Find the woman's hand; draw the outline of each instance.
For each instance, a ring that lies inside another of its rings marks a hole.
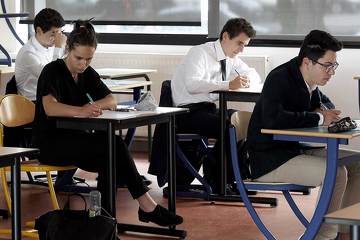
[[[98,106],[95,102],[94,104],[86,104],[81,107],[81,116],[90,117],[97,117],[101,115],[102,115],[102,110],[99,105]]]

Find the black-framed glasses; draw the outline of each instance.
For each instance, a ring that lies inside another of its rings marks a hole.
[[[335,72],[335,71],[339,65],[339,63],[337,62],[327,64],[318,62],[318,61],[311,58],[308,58],[312,61],[320,65],[326,69],[324,70],[328,73],[332,72],[331,71]]]

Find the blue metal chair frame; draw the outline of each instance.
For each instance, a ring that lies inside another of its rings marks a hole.
[[[245,205],[247,209],[253,220],[259,229],[268,240],[275,240],[275,237],[271,233],[266,227],[258,215],[256,211],[252,205],[249,198],[247,194],[247,190],[253,190],[260,191],[264,190],[275,191],[280,191],[282,192],[290,207],[298,219],[303,224],[305,228],[309,228],[309,222],[303,215],[299,209],[291,196],[290,191],[303,191],[307,190],[310,186],[305,186],[293,184],[283,183],[278,183],[270,184],[272,183],[250,182],[244,182],[241,176],[239,163],[238,162],[237,152],[236,145],[237,143],[235,129],[234,127],[230,127],[229,132],[230,130],[229,138],[230,136],[231,155],[231,159],[234,173],[238,189]]]
[[[176,193],[177,197],[192,198],[197,198],[206,200],[210,200],[210,197],[213,192],[211,187],[208,183],[199,173],[193,166],[189,161],[187,157],[178,144],[176,144],[176,155],[181,163],[201,184],[194,184],[182,186],[183,185],[177,185],[177,189]],[[176,134],[176,142],[187,141],[200,141],[201,150],[204,155],[211,157],[211,150],[207,139],[199,135],[195,134]],[[167,196],[167,189],[165,186],[164,191],[164,196]]]

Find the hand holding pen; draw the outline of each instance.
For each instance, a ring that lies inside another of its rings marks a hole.
[[[234,69],[235,71],[238,75],[237,79],[238,77],[240,81],[240,87],[242,88],[246,88],[250,87],[250,82],[247,76],[245,75],[240,75],[240,73],[235,69]]]
[[[86,93],[86,95],[89,101],[89,103],[84,105],[82,108],[82,112],[84,116],[89,117],[97,117],[101,115],[102,115],[102,110],[99,105],[96,104],[91,97],[90,94]]]

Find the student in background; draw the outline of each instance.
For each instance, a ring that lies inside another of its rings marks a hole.
[[[44,8],[35,16],[34,23],[34,27],[35,35],[31,37],[25,45],[21,48],[16,57],[15,72],[15,76],[18,93],[28,98],[34,102],[36,98],[36,89],[39,76],[44,66],[52,61],[62,57],[64,52],[64,46],[66,42],[66,36],[62,33],[61,28],[66,24],[60,13],[53,9],[49,8]]]
[[[189,108],[190,113],[179,116],[177,120],[177,127],[178,133],[194,133],[211,138],[219,139],[220,135],[220,117],[219,112],[214,102],[218,99],[218,94],[211,94],[212,91],[219,90],[233,90],[241,88],[246,88],[250,85],[260,83],[260,78],[255,69],[251,68],[240,59],[238,55],[243,52],[244,48],[255,35],[255,31],[249,22],[242,18],[235,18],[227,21],[220,34],[220,38],[216,41],[207,43],[193,47],[189,51],[182,62],[178,67],[174,75],[171,83],[172,97],[175,106],[180,107]],[[217,141],[215,148],[215,162],[209,163],[208,158],[204,165],[204,170],[205,177],[211,184],[215,192],[219,191],[220,177],[220,146]],[[229,182],[233,182],[231,176],[229,176]],[[231,173],[232,169],[227,172]]]
[[[116,101],[110,91],[101,80],[97,72],[89,66],[97,46],[95,31],[89,21],[79,21],[74,23],[74,29],[70,34],[67,40],[65,58],[54,61],[45,66],[39,78],[37,90],[36,108],[34,134],[34,143],[41,150],[39,159],[42,163],[54,165],[74,165],[87,171],[98,173],[98,188],[102,194],[102,206],[108,208],[109,201],[106,197],[107,185],[106,180],[108,149],[107,135],[103,132],[95,132],[76,130],[57,129],[54,121],[47,116],[72,116],[95,117],[101,115],[103,110],[116,108]],[[118,146],[116,154],[118,158],[116,172],[117,179],[123,179],[133,198],[137,200],[139,204],[138,216],[140,221],[146,222],[150,221],[163,226],[174,225],[182,223],[182,217],[173,214],[161,206],[156,204],[149,194],[149,188],[144,185],[126,145],[119,136],[116,140]]]
[[[273,140],[272,136],[267,134],[261,134],[261,129],[265,128],[276,129],[303,128],[308,127],[325,126],[340,119],[340,111],[335,109],[334,104],[317,87],[326,85],[334,74],[337,67],[337,52],[341,50],[342,44],[327,32],[313,29],[304,39],[298,56],[272,70],[266,78],[260,98],[256,104],[249,124],[247,141],[249,150],[251,174],[253,179],[263,182],[285,182],[309,186],[322,186],[326,168],[326,148],[312,148],[306,147],[297,142],[293,142]],[[336,181],[328,212],[360,202],[360,166],[358,162],[346,166],[339,164],[337,172]],[[338,230],[336,225],[323,224],[315,240],[333,239],[336,237]],[[339,150],[339,163],[341,163],[341,158],[358,153],[353,151]],[[349,233],[340,234],[340,239],[349,239]]]

